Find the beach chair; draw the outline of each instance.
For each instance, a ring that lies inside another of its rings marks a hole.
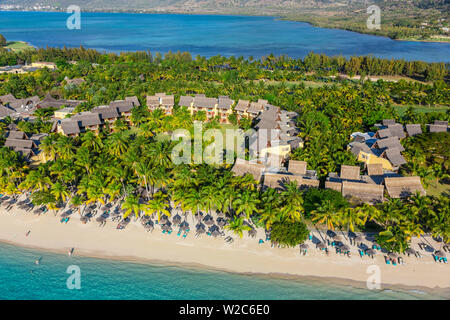
[[[186,238],[187,234],[187,233],[188,232],[184,233],[182,237],[185,238]]]
[[[164,230],[161,232],[164,234],[167,232]]]
[[[358,250],[361,258],[364,256],[364,252],[362,250]]]
[[[439,260],[439,258],[435,255],[433,255],[435,262],[438,262]]]
[[[177,234],[177,236],[180,236],[181,234],[181,230],[179,230]]]
[[[261,239],[259,239],[259,244],[261,244],[265,242]]]
[[[397,264],[395,260],[392,260],[392,265],[396,266]]]
[[[447,260],[446,256],[445,258],[444,256],[442,259],[444,263],[448,263]]]
[[[390,264],[390,260],[385,257],[385,262],[388,266]]]

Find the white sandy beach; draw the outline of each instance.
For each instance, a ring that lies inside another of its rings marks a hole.
[[[14,207],[9,213],[3,207],[0,212],[0,241],[23,246],[45,249],[67,254],[70,248],[74,248],[74,254],[101,258],[161,262],[169,264],[199,266],[233,272],[244,273],[275,274],[289,276],[303,276],[326,277],[342,280],[351,280],[365,283],[370,275],[366,272],[368,267],[375,264],[381,269],[381,288],[396,286],[404,287],[446,289],[444,292],[450,292],[450,268],[448,264],[434,262],[431,254],[421,250],[422,259],[404,256],[405,264],[394,266],[385,264],[384,254],[380,253],[373,259],[366,256],[360,258],[356,246],[351,246],[351,258],[336,254],[331,247],[328,256],[308,241],[310,247],[306,256],[301,255],[298,248],[272,248],[269,242],[259,244],[258,239],[266,239],[261,229],[256,238],[245,237],[240,239],[233,235],[234,240],[233,244],[227,244],[222,237],[215,238],[205,235],[196,238],[193,231],[184,239],[174,230],[171,235],[163,234],[157,225],[152,233],[145,231],[138,221],[133,221],[123,230],[116,230],[117,223],[109,220],[103,228],[93,218],[87,225],[80,222],[78,213],[74,213],[67,224],[60,223],[60,217],[48,212],[39,216]],[[439,244],[433,242],[431,238],[426,239],[438,250]],[[414,239],[413,248],[420,249],[417,245],[418,239]],[[191,224],[191,229],[194,229],[192,220],[188,220]],[[25,236],[30,229],[30,234]]]

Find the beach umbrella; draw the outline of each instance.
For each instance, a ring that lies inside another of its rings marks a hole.
[[[388,257],[392,259],[396,259],[398,256],[399,255],[393,252],[390,252],[388,255]]]
[[[221,211],[219,211],[216,213],[218,217],[225,217],[225,213]]]
[[[185,221],[183,221],[180,225],[180,229],[184,231],[188,230],[189,228],[189,224]]]
[[[202,229],[205,230],[205,228],[206,228],[204,224],[200,223],[199,222],[196,226],[197,231],[198,229]]]
[[[409,255],[410,254],[415,255],[416,253],[416,251],[412,248],[408,248],[404,251]]]
[[[334,231],[330,230],[328,230],[326,234],[328,235],[326,236],[332,237],[332,238],[336,236],[336,233]]]
[[[336,241],[342,241],[342,237],[339,235],[336,234],[333,236],[333,240]]]
[[[367,249],[365,252],[366,254],[372,256],[376,254],[376,251],[372,249]]]
[[[340,248],[341,250],[345,252],[350,251],[350,250],[349,246],[345,245],[342,245]]]
[[[98,222],[102,222],[106,221],[106,218],[102,215],[98,217],[97,217],[96,221]]]
[[[67,212],[63,212],[61,215],[60,213],[60,217],[64,218],[69,216],[69,212],[65,211]]]
[[[172,221],[174,225],[178,225],[180,224],[182,219],[180,215],[178,214],[176,214],[172,219]]]
[[[147,224],[143,227],[148,231],[153,231],[154,228],[153,224]]]
[[[203,220],[206,225],[213,225],[214,223],[214,222],[213,218],[209,215],[207,215]]]
[[[320,249],[323,249],[327,247],[327,246],[324,242],[321,242],[317,243],[316,247]]]
[[[225,226],[227,224],[227,220],[223,219],[225,218],[219,217],[217,220],[217,225],[221,227]]]
[[[220,233],[217,229],[215,230],[210,234],[215,237],[216,237],[220,235]]]
[[[252,229],[248,231],[249,236],[253,237],[254,238],[256,236],[257,232],[256,230],[252,228]]]
[[[441,251],[437,251],[433,254],[436,254],[434,255],[440,258],[442,258],[446,257],[445,253]]]
[[[166,224],[165,224],[161,226],[162,230],[167,231],[171,231],[172,229],[170,225]]]
[[[305,250],[309,248],[308,244],[303,243],[299,245],[300,249]]]
[[[361,235],[357,235],[354,239],[355,242],[362,242],[363,241],[363,237]]]
[[[207,231],[203,228],[197,228],[196,232],[199,234],[205,233]]]
[[[86,216],[82,216],[80,219],[80,221],[84,224],[86,224],[88,221],[88,217]]]
[[[169,222],[167,216],[162,216],[160,220],[159,219],[159,223],[163,225],[168,223]]]

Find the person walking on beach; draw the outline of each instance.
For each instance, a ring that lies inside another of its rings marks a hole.
[[[29,233],[30,235],[31,230],[28,230],[25,236],[28,237]]]

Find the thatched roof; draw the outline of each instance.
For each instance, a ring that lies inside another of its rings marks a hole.
[[[157,107],[161,105],[160,97],[155,95],[153,96],[148,96],[146,97],[146,101],[147,107]]]
[[[216,106],[220,109],[226,110],[231,109],[231,107],[234,102],[235,101],[231,100],[228,96],[220,96],[218,99],[218,106]]]
[[[383,119],[382,122],[383,126],[387,126],[390,125],[395,124],[395,120],[393,119]]]
[[[179,102],[178,105],[181,106],[190,107],[194,101],[194,98],[191,96],[180,96]]]
[[[343,183],[339,182],[326,181],[325,184],[325,188],[334,190],[340,192],[342,192],[342,184]]]
[[[307,166],[307,162],[305,161],[289,160],[288,167],[288,171],[292,173],[300,175],[304,175],[306,174]]]
[[[266,119],[262,119],[255,125],[255,129],[257,130],[264,129],[280,129],[280,127],[279,123],[275,120]]]
[[[174,100],[174,95],[166,95],[161,97],[161,105],[165,106],[166,107],[173,107],[175,103]]]
[[[235,165],[233,167],[231,171],[236,175],[242,176],[246,174],[250,174],[253,175],[254,179],[259,183],[261,180],[262,175],[265,169],[265,166],[261,164],[256,163],[247,161],[240,159],[236,159]]]
[[[283,174],[265,173],[264,176],[264,186],[279,190],[280,190],[284,189],[286,184],[290,182],[295,181],[297,182],[298,187],[300,187],[302,183],[302,177],[300,176]]]
[[[125,101],[130,102],[131,102],[133,106],[140,106],[140,103],[137,97],[136,96],[133,96],[129,97],[125,97]]]
[[[389,129],[392,135],[397,137],[400,139],[405,138],[406,135],[405,134],[404,129],[402,124],[391,124],[393,125],[388,125],[388,129]]]
[[[9,116],[14,113],[16,113],[16,111],[8,107],[1,105],[0,106],[0,117],[5,117]]]
[[[130,113],[134,106],[132,101],[118,100],[115,101],[113,101],[110,103],[110,107],[116,107],[120,113]]]
[[[255,102],[251,102],[250,106],[246,112],[254,115],[258,115],[263,109],[264,108],[262,104]]]
[[[82,112],[80,113],[75,115],[70,118],[70,119],[74,120],[79,121],[81,126],[83,127],[96,126],[102,124],[99,113],[91,112]]]
[[[342,181],[342,195],[345,197],[351,197],[358,198],[366,202],[373,203],[383,202],[384,186],[380,185],[375,184],[354,182],[346,181]]]
[[[247,100],[239,100],[237,104],[234,109],[235,111],[239,111],[244,112],[248,110],[250,102]]]
[[[216,98],[209,98],[197,95],[194,99],[194,103],[193,105],[194,107],[205,108],[213,108],[217,105],[218,101]]]
[[[443,125],[448,126],[448,121],[446,120],[434,120],[434,124],[437,125]]]
[[[407,163],[407,162],[403,156],[401,154],[399,149],[397,148],[388,148],[383,152],[382,157],[384,157],[389,160],[394,167],[397,167],[403,164]]]
[[[340,176],[341,179],[356,180],[360,180],[360,167],[358,166],[341,165]]]
[[[400,151],[404,151],[404,149],[400,142],[398,137],[392,137],[388,138],[382,139],[377,140],[374,144],[374,147],[379,149],[388,148],[396,148],[400,150]]]
[[[418,134],[422,134],[421,124],[406,124],[406,131],[408,135],[409,136],[413,136]]]
[[[94,113],[98,113],[99,114],[101,119],[104,120],[115,119],[120,117],[120,113],[119,115],[118,110],[116,107],[105,106],[100,108],[99,107],[92,109],[93,114]]]
[[[390,129],[389,128],[385,128],[385,129],[378,130],[376,133],[376,136],[381,139],[386,138],[394,136],[393,135]]]
[[[28,137],[24,132],[20,131],[19,131],[13,130],[15,131],[9,131],[8,134],[7,138],[10,139],[14,139],[27,140],[28,138]]]
[[[27,149],[31,149],[36,146],[32,140],[15,139],[11,138],[7,138],[4,145],[7,147],[14,148]]]
[[[367,167],[367,171],[369,176],[379,176],[384,174],[383,169],[383,165],[380,163],[376,163],[378,164],[368,164]]]
[[[358,142],[356,141],[352,141],[354,142],[349,143],[348,147],[350,148],[350,152],[351,152],[356,156],[358,156],[361,151],[369,154],[373,153],[367,144]]]
[[[66,135],[77,134],[81,132],[78,122],[79,121],[69,120],[64,120],[66,121],[61,121],[61,128],[64,134]]]
[[[421,184],[420,177],[416,176],[412,176],[410,177],[389,177],[385,178],[385,185],[388,193],[390,197],[394,198],[398,198],[407,197],[416,193],[419,192],[423,195],[425,195],[425,190]]]
[[[440,125],[434,124],[430,124],[429,127],[430,132],[447,132],[448,128],[448,126],[446,125]]]

